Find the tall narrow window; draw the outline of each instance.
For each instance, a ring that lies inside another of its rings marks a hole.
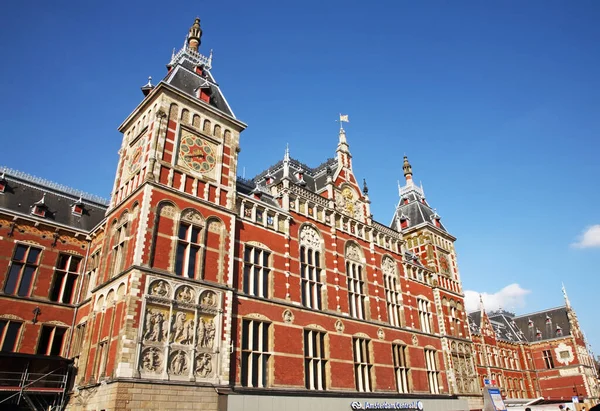
[[[354,244],[349,244],[346,249],[346,269],[348,293],[350,315],[355,318],[361,319],[365,319],[365,304],[366,298],[363,266],[361,259],[362,254],[359,247]]]
[[[0,320],[0,351],[7,352],[14,352],[21,332],[22,323],[21,322],[5,320]]]
[[[267,386],[268,368],[270,355],[269,348],[269,323],[253,320],[242,320],[242,348],[241,371],[241,385],[249,387],[259,387],[263,388]]]
[[[438,377],[439,373],[437,369],[436,358],[436,351],[427,349],[425,351],[425,355],[427,374],[430,392],[434,394],[439,394],[439,384]]]
[[[304,337],[305,371],[305,385],[307,389],[320,390],[324,390],[326,387],[326,364],[327,362],[325,352],[325,333],[314,330],[304,330]]]
[[[354,363],[355,375],[356,389],[361,392],[371,392],[373,387],[372,386],[371,379],[372,363],[370,357],[370,344],[369,340],[361,338],[353,338]]]
[[[406,358],[406,354],[407,348],[403,345],[394,344],[392,346],[394,365],[395,372],[397,385],[397,389],[399,393],[409,393],[408,378],[408,371],[409,371]]]
[[[82,286],[81,295],[82,300],[88,297],[89,291],[93,289],[96,285],[97,279],[97,273],[100,260],[100,251],[96,251],[95,253],[90,256],[87,262],[87,270],[88,270],[83,279],[84,283]]]
[[[176,274],[183,277],[195,278],[195,273],[199,269],[201,241],[201,227],[187,222],[181,222],[179,227],[175,269]]]
[[[246,245],[244,251],[244,267],[243,290],[246,294],[267,298],[269,295],[268,291],[269,275],[269,261],[270,253],[266,250],[256,247]]]
[[[67,328],[43,325],[41,331],[41,333],[37,348],[37,354],[58,356],[62,354]]]
[[[73,343],[71,349],[70,358],[79,357],[82,349],[83,343],[85,336],[86,324],[85,322],[76,326],[74,332]]]
[[[393,259],[389,257],[384,257],[382,264],[382,269],[384,280],[385,294],[389,321],[392,326],[401,326],[401,299],[400,288],[396,269],[396,265]]]
[[[107,341],[103,341],[98,344],[97,354],[96,373],[96,377],[100,378],[105,376],[106,369],[107,349]]]
[[[545,365],[547,369],[551,369],[554,368],[554,364],[552,355],[551,350],[544,350],[543,353],[543,357]]]
[[[41,249],[31,246],[17,243],[13,256],[4,289],[4,293],[26,297],[30,296],[34,279],[39,263],[41,253]]]
[[[124,264],[125,260],[125,245],[127,237],[127,228],[128,224],[126,222],[116,229],[113,236],[112,255],[112,276],[119,274],[123,269]]]
[[[423,299],[417,299],[419,317],[420,325],[422,331],[427,333],[431,333],[431,322],[430,303]]]
[[[58,260],[57,265],[55,269],[54,276],[49,298],[52,301],[68,304],[73,304],[76,297],[76,290],[79,277],[80,264],[82,259],[80,257],[64,254],[60,254]]]
[[[301,282],[301,297],[303,306],[319,310],[322,308],[322,285],[321,278],[322,274],[321,261],[321,239],[317,231],[313,228],[309,226],[303,226],[299,236],[300,238],[300,260]]]

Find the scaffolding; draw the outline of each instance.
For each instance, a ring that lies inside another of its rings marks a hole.
[[[34,355],[27,355],[7,353],[0,353],[0,411],[7,410],[58,411],[63,410],[66,402],[66,394],[68,390],[72,373],[72,361],[59,357],[49,357]]]

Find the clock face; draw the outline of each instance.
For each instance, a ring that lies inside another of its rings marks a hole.
[[[136,173],[140,168],[142,161],[144,151],[144,147],[145,139],[141,137],[134,145],[129,148],[127,155],[127,168],[129,173],[132,174]]]
[[[189,135],[182,138],[179,151],[179,158],[181,163],[195,172],[206,174],[212,171],[216,165],[216,146],[197,136]]]

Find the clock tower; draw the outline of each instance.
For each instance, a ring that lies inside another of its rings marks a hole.
[[[196,402],[216,402],[215,387],[229,385],[234,248],[236,227],[236,172],[240,134],[247,126],[237,119],[212,73],[212,50],[207,56],[200,53],[202,30],[197,17],[189,30],[183,49],[171,55],[166,76],[155,85],[151,79],[142,88],[144,98],[119,127],[123,138],[114,186],[104,225],[98,229],[96,254],[102,255],[95,283],[90,285],[91,301],[87,314],[89,330],[77,377],[78,399],[95,409],[114,409],[113,401],[140,381],[169,385],[175,395],[184,398],[193,396]],[[140,384],[140,388],[153,394],[154,385]]]

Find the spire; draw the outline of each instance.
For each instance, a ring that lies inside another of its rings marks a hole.
[[[190,49],[197,52],[201,42],[202,31],[200,25],[200,20],[197,16],[194,22],[189,31],[187,39],[187,44]]]
[[[366,179],[363,179],[363,194],[366,196],[368,193],[368,188],[367,184]]]
[[[412,184],[412,168],[408,160],[408,158],[405,154],[404,158],[403,167],[404,174],[407,184]]]
[[[565,301],[566,306],[569,310],[571,307],[571,305],[567,294],[566,289],[564,285],[564,283],[562,283],[562,290]]]
[[[287,177],[289,178],[289,174],[290,166],[289,168],[290,159],[289,148],[289,144],[286,144],[286,148],[283,161],[283,166],[284,178]]]

